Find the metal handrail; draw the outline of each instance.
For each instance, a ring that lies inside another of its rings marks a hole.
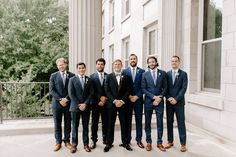
[[[51,97],[49,93],[49,83],[47,82],[0,82],[0,123],[2,123],[4,119],[5,120],[12,119],[16,119],[37,118],[41,118],[45,117],[52,116],[51,105]]]

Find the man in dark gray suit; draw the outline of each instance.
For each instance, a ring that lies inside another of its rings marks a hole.
[[[81,62],[76,65],[77,73],[75,76],[70,79],[68,89],[69,96],[71,99],[71,104],[70,109],[72,120],[72,144],[71,153],[75,153],[77,151],[78,139],[78,129],[79,125],[80,117],[82,117],[83,133],[82,133],[84,148],[86,152],[90,152],[91,150],[89,146],[89,137],[88,128],[90,112],[90,106],[91,97],[93,93],[92,81],[89,77],[85,75],[86,67],[86,65],[82,62]]]
[[[106,62],[103,58],[100,58],[96,60],[96,67],[97,71],[90,76],[91,79],[93,83],[94,93],[92,99],[92,113],[91,138],[93,142],[91,146],[92,149],[96,148],[96,143],[98,140],[98,124],[100,115],[101,115],[102,125],[102,130],[103,144],[106,144],[107,124],[107,111],[106,107],[107,101],[107,97],[105,93],[105,87],[104,89],[105,79],[107,75],[107,74],[104,70]]]
[[[71,118],[69,110],[70,104],[70,100],[68,94],[68,86],[69,78],[73,77],[75,75],[74,74],[67,71],[67,62],[64,58],[60,58],[56,60],[56,64],[59,71],[52,74],[51,75],[49,83],[50,93],[52,96],[52,107],[54,122],[54,132],[56,140],[56,145],[54,151],[58,151],[61,147],[61,144],[63,140],[64,142],[66,147],[70,149],[71,147],[70,141],[71,123]],[[64,138],[62,141],[62,118],[64,114]]]
[[[172,70],[171,70],[167,72],[167,76],[168,88],[166,98],[167,99],[166,103],[167,123],[168,143],[166,146],[167,149],[173,147],[174,143],[173,142],[173,132],[174,112],[176,115],[177,123],[178,127],[179,137],[181,145],[180,151],[182,152],[186,152],[187,151],[186,144],[186,137],[185,116],[184,108],[185,104],[185,96],[184,96],[187,89],[188,82],[187,73],[180,69],[179,70],[180,62],[180,58],[177,56],[173,56],[171,59]]]
[[[121,134],[122,146],[126,148],[127,150],[132,151],[132,149],[129,144],[127,140],[127,133],[125,123],[125,106],[132,87],[131,85],[131,81],[129,77],[121,73],[122,67],[122,61],[118,59],[113,62],[113,68],[114,72],[113,72],[107,76],[105,83],[105,91],[108,98],[108,102],[107,106],[108,110],[108,122],[107,143],[105,149],[104,147],[104,152],[108,152],[111,148],[114,141],[114,131],[115,123],[117,115],[117,111],[119,114],[119,118],[121,130]]]

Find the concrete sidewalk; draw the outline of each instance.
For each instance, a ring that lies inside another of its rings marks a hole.
[[[67,148],[63,147],[59,152],[52,152],[55,144],[53,132],[53,124],[51,119],[46,119],[44,120],[33,120],[9,121],[4,123],[0,125],[0,157],[67,157],[79,156],[94,157],[122,157],[126,156],[133,157],[142,157],[146,156],[151,157],[178,157],[236,157],[236,150],[228,148],[228,145],[222,143],[216,139],[205,134],[194,131],[191,127],[187,127],[193,130],[188,130],[187,137],[187,142],[188,152],[182,153],[179,150],[179,142],[177,129],[175,127],[175,144],[174,148],[167,150],[167,152],[160,152],[156,147],[156,130],[154,126],[152,130],[153,148],[152,152],[148,152],[144,149],[141,149],[136,146],[136,142],[132,139],[132,148],[134,149],[131,153],[125,149],[118,146],[120,143],[120,133],[118,125],[116,127],[114,147],[107,153],[103,152],[104,145],[101,143],[101,139],[99,139],[97,148],[90,153],[85,152],[83,148],[81,130],[81,124],[79,130],[79,150],[76,154],[71,154]],[[164,130],[163,143],[166,144],[166,127]],[[145,133],[144,132],[143,141],[146,145],[145,138]],[[132,133],[134,140],[135,133],[134,129]],[[101,131],[99,131],[99,137],[101,137]]]

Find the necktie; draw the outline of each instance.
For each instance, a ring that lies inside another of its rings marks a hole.
[[[173,85],[175,81],[176,73],[174,70],[172,73],[172,79]]]
[[[103,83],[104,77],[102,73],[100,73],[99,78],[101,85],[103,85]]]
[[[156,71],[153,71],[153,77],[154,85],[156,85]]]
[[[84,91],[84,77],[82,75],[80,80],[82,88]]]
[[[135,82],[135,78],[136,74],[135,72],[135,68],[132,68],[132,72],[131,73],[133,82]]]
[[[66,75],[63,71],[62,74],[62,78],[64,87],[65,86],[66,80]]]

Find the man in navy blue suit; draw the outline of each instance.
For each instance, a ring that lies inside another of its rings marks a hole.
[[[135,114],[136,130],[136,138],[137,144],[140,148],[144,148],[144,146],[142,142],[142,124],[143,104],[143,95],[142,91],[141,86],[142,75],[145,71],[139,67],[137,67],[138,58],[137,57],[134,53],[129,56],[129,60],[130,66],[123,70],[123,74],[128,76],[130,77],[132,81],[132,85],[133,89],[129,96],[129,100],[127,103],[126,108],[127,106],[126,113],[126,118],[127,118],[126,122],[128,143],[130,143],[131,139],[132,121],[132,117],[133,109]]]
[[[100,115],[101,115],[102,125],[102,132],[103,144],[106,144],[107,126],[107,111],[106,107],[107,101],[107,96],[106,96],[104,84],[105,84],[105,79],[107,75],[107,74],[104,70],[106,62],[104,58],[100,58],[96,60],[96,67],[97,71],[90,76],[91,79],[93,84],[94,92],[93,96],[92,97],[92,113],[91,138],[93,142],[91,146],[92,149],[96,148],[96,143],[98,140],[98,124]]]
[[[93,92],[92,81],[89,77],[85,75],[86,67],[85,63],[81,62],[76,65],[77,73],[77,75],[76,75],[70,79],[68,87],[68,92],[71,99],[71,104],[70,109],[72,121],[72,144],[71,153],[75,153],[77,151],[78,139],[78,130],[80,118],[81,116],[82,120],[83,131],[82,133],[84,148],[86,152],[90,152],[91,150],[89,146],[89,132],[88,134],[89,129],[88,129],[90,113],[90,103]]]
[[[153,56],[149,56],[151,57],[148,57],[147,62],[149,70],[144,73],[142,78],[142,82],[141,87],[142,85],[142,90],[145,95],[144,103],[145,121],[146,143],[147,141],[146,150],[151,152],[152,148],[151,129],[151,121],[153,110],[155,110],[156,114],[157,135],[157,147],[159,150],[164,152],[165,150],[164,146],[162,145],[163,127],[163,120],[164,104],[163,97],[165,96],[167,89],[166,72],[161,70],[157,68],[158,66],[157,58]]]
[[[171,70],[167,72],[167,76],[168,88],[166,98],[167,99],[166,104],[167,121],[167,125],[168,143],[165,148],[170,148],[174,145],[173,140],[174,142],[173,136],[173,132],[174,112],[176,115],[177,123],[178,127],[179,137],[181,145],[180,151],[182,152],[186,152],[187,151],[186,144],[186,136],[185,117],[185,113],[184,109],[185,103],[185,96],[184,96],[187,89],[188,83],[187,73],[180,69],[179,70],[180,62],[180,58],[177,56],[173,56],[171,59],[172,70]]]
[[[51,75],[49,83],[50,93],[52,96],[52,107],[54,123],[54,132],[56,140],[56,145],[54,151],[58,151],[61,147],[61,144],[63,140],[64,142],[66,147],[70,149],[71,147],[70,141],[71,123],[71,118],[69,110],[70,106],[70,100],[68,94],[68,86],[69,78],[70,78],[74,76],[74,74],[67,71],[67,62],[64,58],[60,58],[56,60],[56,64],[58,69],[58,71],[52,74]],[[62,141],[62,118],[64,114],[64,138]]]

